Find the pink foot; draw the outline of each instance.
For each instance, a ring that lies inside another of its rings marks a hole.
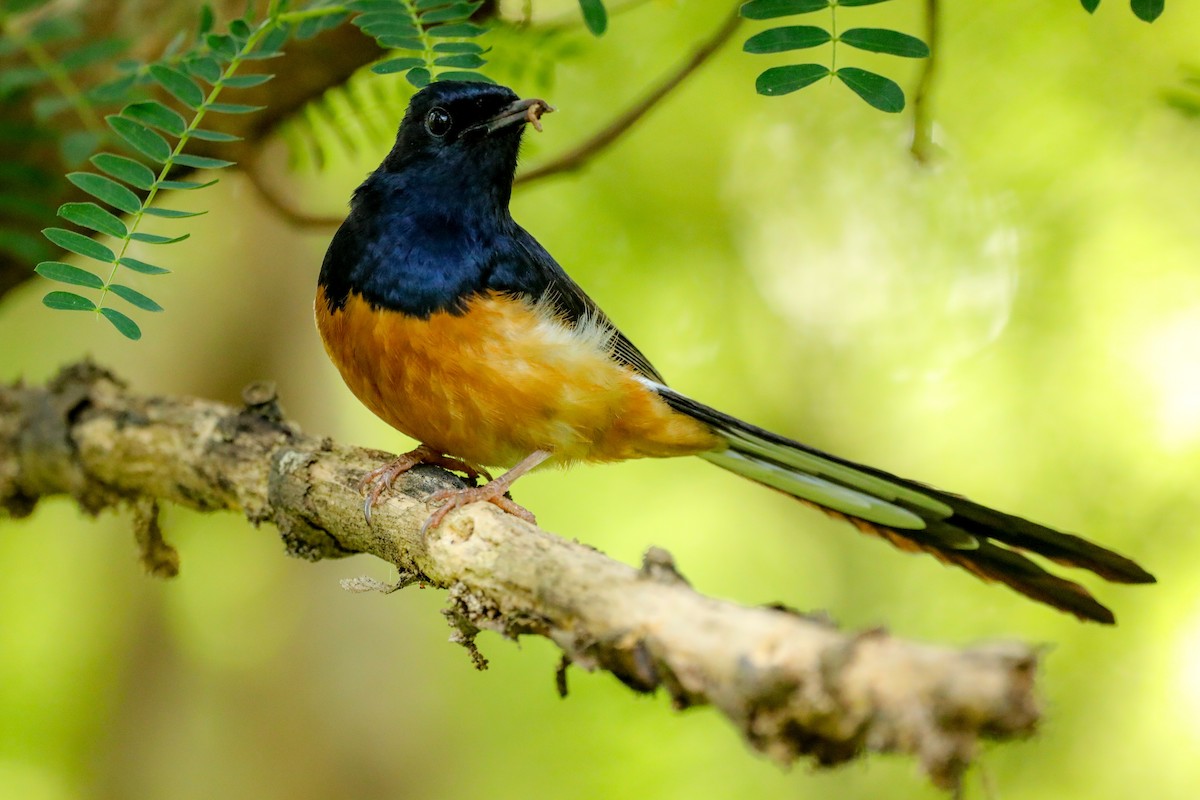
[[[507,486],[493,487],[493,482],[483,486],[457,490],[442,490],[429,496],[426,501],[433,504],[442,503],[430,516],[423,525],[421,532],[423,536],[429,529],[438,527],[446,516],[452,511],[474,502],[490,502],[508,513],[536,525],[536,518],[532,513],[506,496]]]
[[[502,475],[482,486],[459,490],[445,490],[434,493],[426,501],[433,503],[443,503],[428,519],[424,524],[421,531],[423,535],[431,528],[437,527],[451,511],[473,502],[489,502],[499,507],[506,512],[532,523],[537,523],[534,515],[504,495],[515,481],[515,480],[550,457],[551,452],[543,450],[536,450]]]
[[[368,523],[371,523],[372,510],[378,503],[384,491],[390,489],[397,478],[402,474],[423,463],[436,465],[445,469],[465,473],[471,481],[483,477],[490,481],[491,476],[486,469],[435,451],[424,445],[400,456],[394,460],[365,474],[358,484],[358,491],[365,494],[364,507],[364,515]]]

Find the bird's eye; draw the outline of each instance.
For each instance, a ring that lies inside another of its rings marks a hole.
[[[437,138],[441,138],[449,132],[452,126],[452,118],[448,111],[440,107],[436,107],[428,112],[425,121],[425,126],[428,132],[433,136]]]

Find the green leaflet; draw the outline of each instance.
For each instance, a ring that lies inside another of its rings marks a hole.
[[[905,98],[903,92],[897,84],[884,76],[854,67],[843,67],[836,72],[837,77],[870,105],[884,112],[895,113],[902,111],[905,105]]]
[[[44,296],[43,303],[47,307],[58,310],[89,311],[95,310],[96,306],[91,300],[75,293],[63,291],[53,291]]]
[[[1131,0],[1131,8],[1136,16],[1144,22],[1150,23],[1156,20],[1163,12],[1165,5],[1164,0]]]
[[[198,109],[204,102],[204,92],[194,80],[183,72],[175,68],[160,64],[150,66],[149,70],[150,74],[165,90],[182,103],[192,109]]]
[[[112,284],[108,287],[112,293],[141,309],[152,312],[161,312],[163,307],[145,295],[129,287],[118,284]]]
[[[608,20],[607,12],[602,0],[579,0],[582,15],[586,26],[593,35],[598,37],[604,34],[607,28]]]
[[[741,6],[740,13],[743,18],[750,19],[768,19],[786,16],[808,13],[827,8],[830,4],[830,0],[752,0]]]
[[[765,31],[750,37],[744,44],[743,48],[746,53],[763,54],[816,47],[831,41],[832,37],[830,33],[822,28],[814,26],[786,26]]]
[[[119,259],[119,264],[124,267],[138,273],[151,275],[168,274],[170,270],[157,266],[126,256]]]
[[[146,101],[127,105],[120,114],[150,127],[156,128],[176,138],[182,137],[188,124],[179,113],[156,101]]]
[[[88,202],[72,202],[63,204],[57,211],[58,216],[83,227],[114,237],[124,237],[129,231],[122,220],[94,203]]]
[[[104,307],[99,309],[99,313],[113,325],[119,333],[131,340],[139,340],[142,335],[140,328],[133,320],[126,315],[116,310],[109,307]]]
[[[853,28],[840,33],[839,41],[862,50],[911,58],[924,58],[929,56],[929,48],[923,41],[916,37],[893,30],[876,28]]]
[[[110,178],[92,173],[74,172],[66,176],[69,181],[88,194],[125,213],[136,213],[141,207],[142,201],[135,193]]]
[[[119,179],[139,189],[148,190],[155,184],[155,173],[141,163],[127,157],[106,153],[94,155],[90,160],[95,166],[109,175]]]
[[[111,128],[131,147],[136,151],[151,160],[158,163],[165,163],[171,154],[172,148],[163,137],[137,121],[118,115],[109,115],[106,120]]]
[[[45,261],[38,264],[35,268],[36,273],[53,281],[95,289],[103,288],[103,280],[94,274],[78,267],[61,262]]]
[[[111,249],[91,239],[76,232],[60,228],[48,228],[43,230],[43,235],[53,243],[64,249],[82,256],[106,263],[112,263],[115,259],[115,255]]]
[[[769,68],[759,75],[756,81],[756,90],[760,95],[773,96],[790,93],[805,87],[830,74],[828,67],[820,64],[803,64]]]

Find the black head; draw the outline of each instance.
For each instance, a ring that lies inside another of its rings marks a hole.
[[[351,202],[351,211],[330,243],[319,278],[331,313],[343,307],[351,293],[361,294],[370,304],[424,317],[436,310],[460,310],[464,298],[490,287],[489,280],[513,272],[514,250],[539,248],[511,218],[508,207],[521,137],[526,123],[537,125],[541,114],[553,109],[542,100],[521,100],[508,88],[486,83],[437,82],[421,90],[411,100],[392,149],[380,166],[358,187]],[[532,243],[519,244],[519,235]]]
[[[395,145],[381,166],[381,171],[395,173],[411,170],[433,169],[445,175],[471,175],[478,179],[511,183],[525,122],[536,123],[541,114],[553,109],[541,99],[521,100],[512,90],[502,86],[479,82],[438,82],[429,85],[413,96],[400,126]]]

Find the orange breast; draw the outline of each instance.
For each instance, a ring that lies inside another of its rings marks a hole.
[[[546,307],[494,294],[473,299],[462,314],[438,312],[423,320],[372,306],[355,293],[341,310],[330,312],[320,289],[316,301],[317,324],[329,355],[353,393],[378,416],[402,432],[439,451],[479,464],[509,466],[538,448],[553,452],[551,463],[622,460],[635,457],[695,454],[724,446],[704,424],[676,412],[637,380],[633,372],[609,357],[607,332],[595,325],[570,326],[555,318]]]

